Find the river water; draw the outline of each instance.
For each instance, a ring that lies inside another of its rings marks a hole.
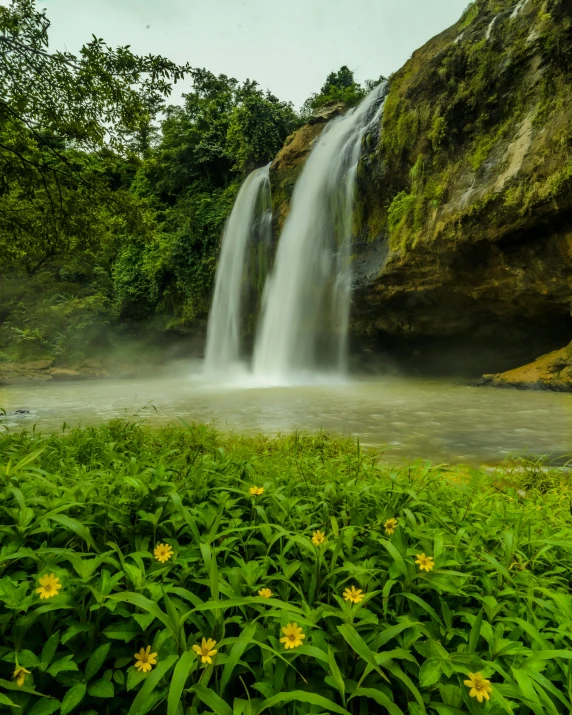
[[[64,422],[72,426],[97,424],[112,418],[135,416],[152,424],[174,423],[180,420],[212,423],[220,429],[241,432],[287,433],[295,429],[311,431],[324,430],[359,438],[363,445],[383,447],[387,461],[398,461],[420,458],[449,463],[494,464],[513,454],[561,457],[572,453],[572,394],[478,388],[448,380],[405,378],[399,377],[338,381],[313,377],[306,384],[278,387],[260,387],[243,375],[227,382],[207,382],[198,368],[194,375],[175,373],[154,379],[84,381],[69,383],[33,383],[17,386],[0,387],[0,406],[8,412],[2,423],[11,430],[34,427],[43,432],[60,430]],[[15,415],[15,410],[30,410],[30,415]]]

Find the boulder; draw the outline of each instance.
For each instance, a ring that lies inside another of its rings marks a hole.
[[[550,390],[566,392],[572,392],[572,342],[567,347],[547,354],[524,366],[498,374],[484,375],[479,384],[488,386],[509,388]]]
[[[47,359],[41,360],[27,362],[22,364],[22,367],[24,370],[39,371],[49,370],[53,364],[53,359]]]
[[[57,381],[69,381],[80,380],[85,379],[86,376],[77,370],[61,368],[55,368],[50,371],[51,378]]]

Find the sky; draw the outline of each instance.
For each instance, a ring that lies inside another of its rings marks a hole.
[[[130,45],[134,52],[142,54],[161,54],[180,64],[188,62],[194,67],[205,67],[216,74],[227,74],[240,80],[253,79],[284,101],[291,101],[298,109],[309,95],[319,90],[328,74],[347,64],[359,81],[389,74],[401,67],[414,50],[455,22],[466,7],[468,0],[38,0],[38,7],[45,8],[51,21],[50,40],[51,47],[76,52],[93,34],[104,39],[110,45]],[[174,87],[172,102],[190,85],[186,84]]]

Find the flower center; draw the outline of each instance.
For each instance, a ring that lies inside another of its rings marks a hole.
[[[293,634],[291,634],[287,637],[292,641],[296,640],[296,635],[292,633]]]

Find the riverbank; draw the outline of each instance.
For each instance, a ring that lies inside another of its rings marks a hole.
[[[302,713],[309,703],[325,711],[345,714],[380,706],[394,713],[474,709],[469,682],[476,672],[491,683],[486,692],[500,709],[528,707],[532,694],[551,704],[551,712],[568,712],[568,661],[552,657],[568,647],[562,625],[569,620],[569,572],[572,565],[571,478],[566,472],[533,462],[508,463],[493,471],[415,463],[400,468],[382,463],[376,450],[363,451],[356,441],[296,433],[281,437],[225,435],[201,424],[153,430],[129,421],[116,420],[103,426],[43,436],[29,432],[8,433],[0,443],[2,571],[0,598],[5,608],[0,668],[4,705],[18,705],[26,712],[98,711],[103,704],[110,715],[151,711],[178,713],[179,704],[196,712],[283,712]]]

